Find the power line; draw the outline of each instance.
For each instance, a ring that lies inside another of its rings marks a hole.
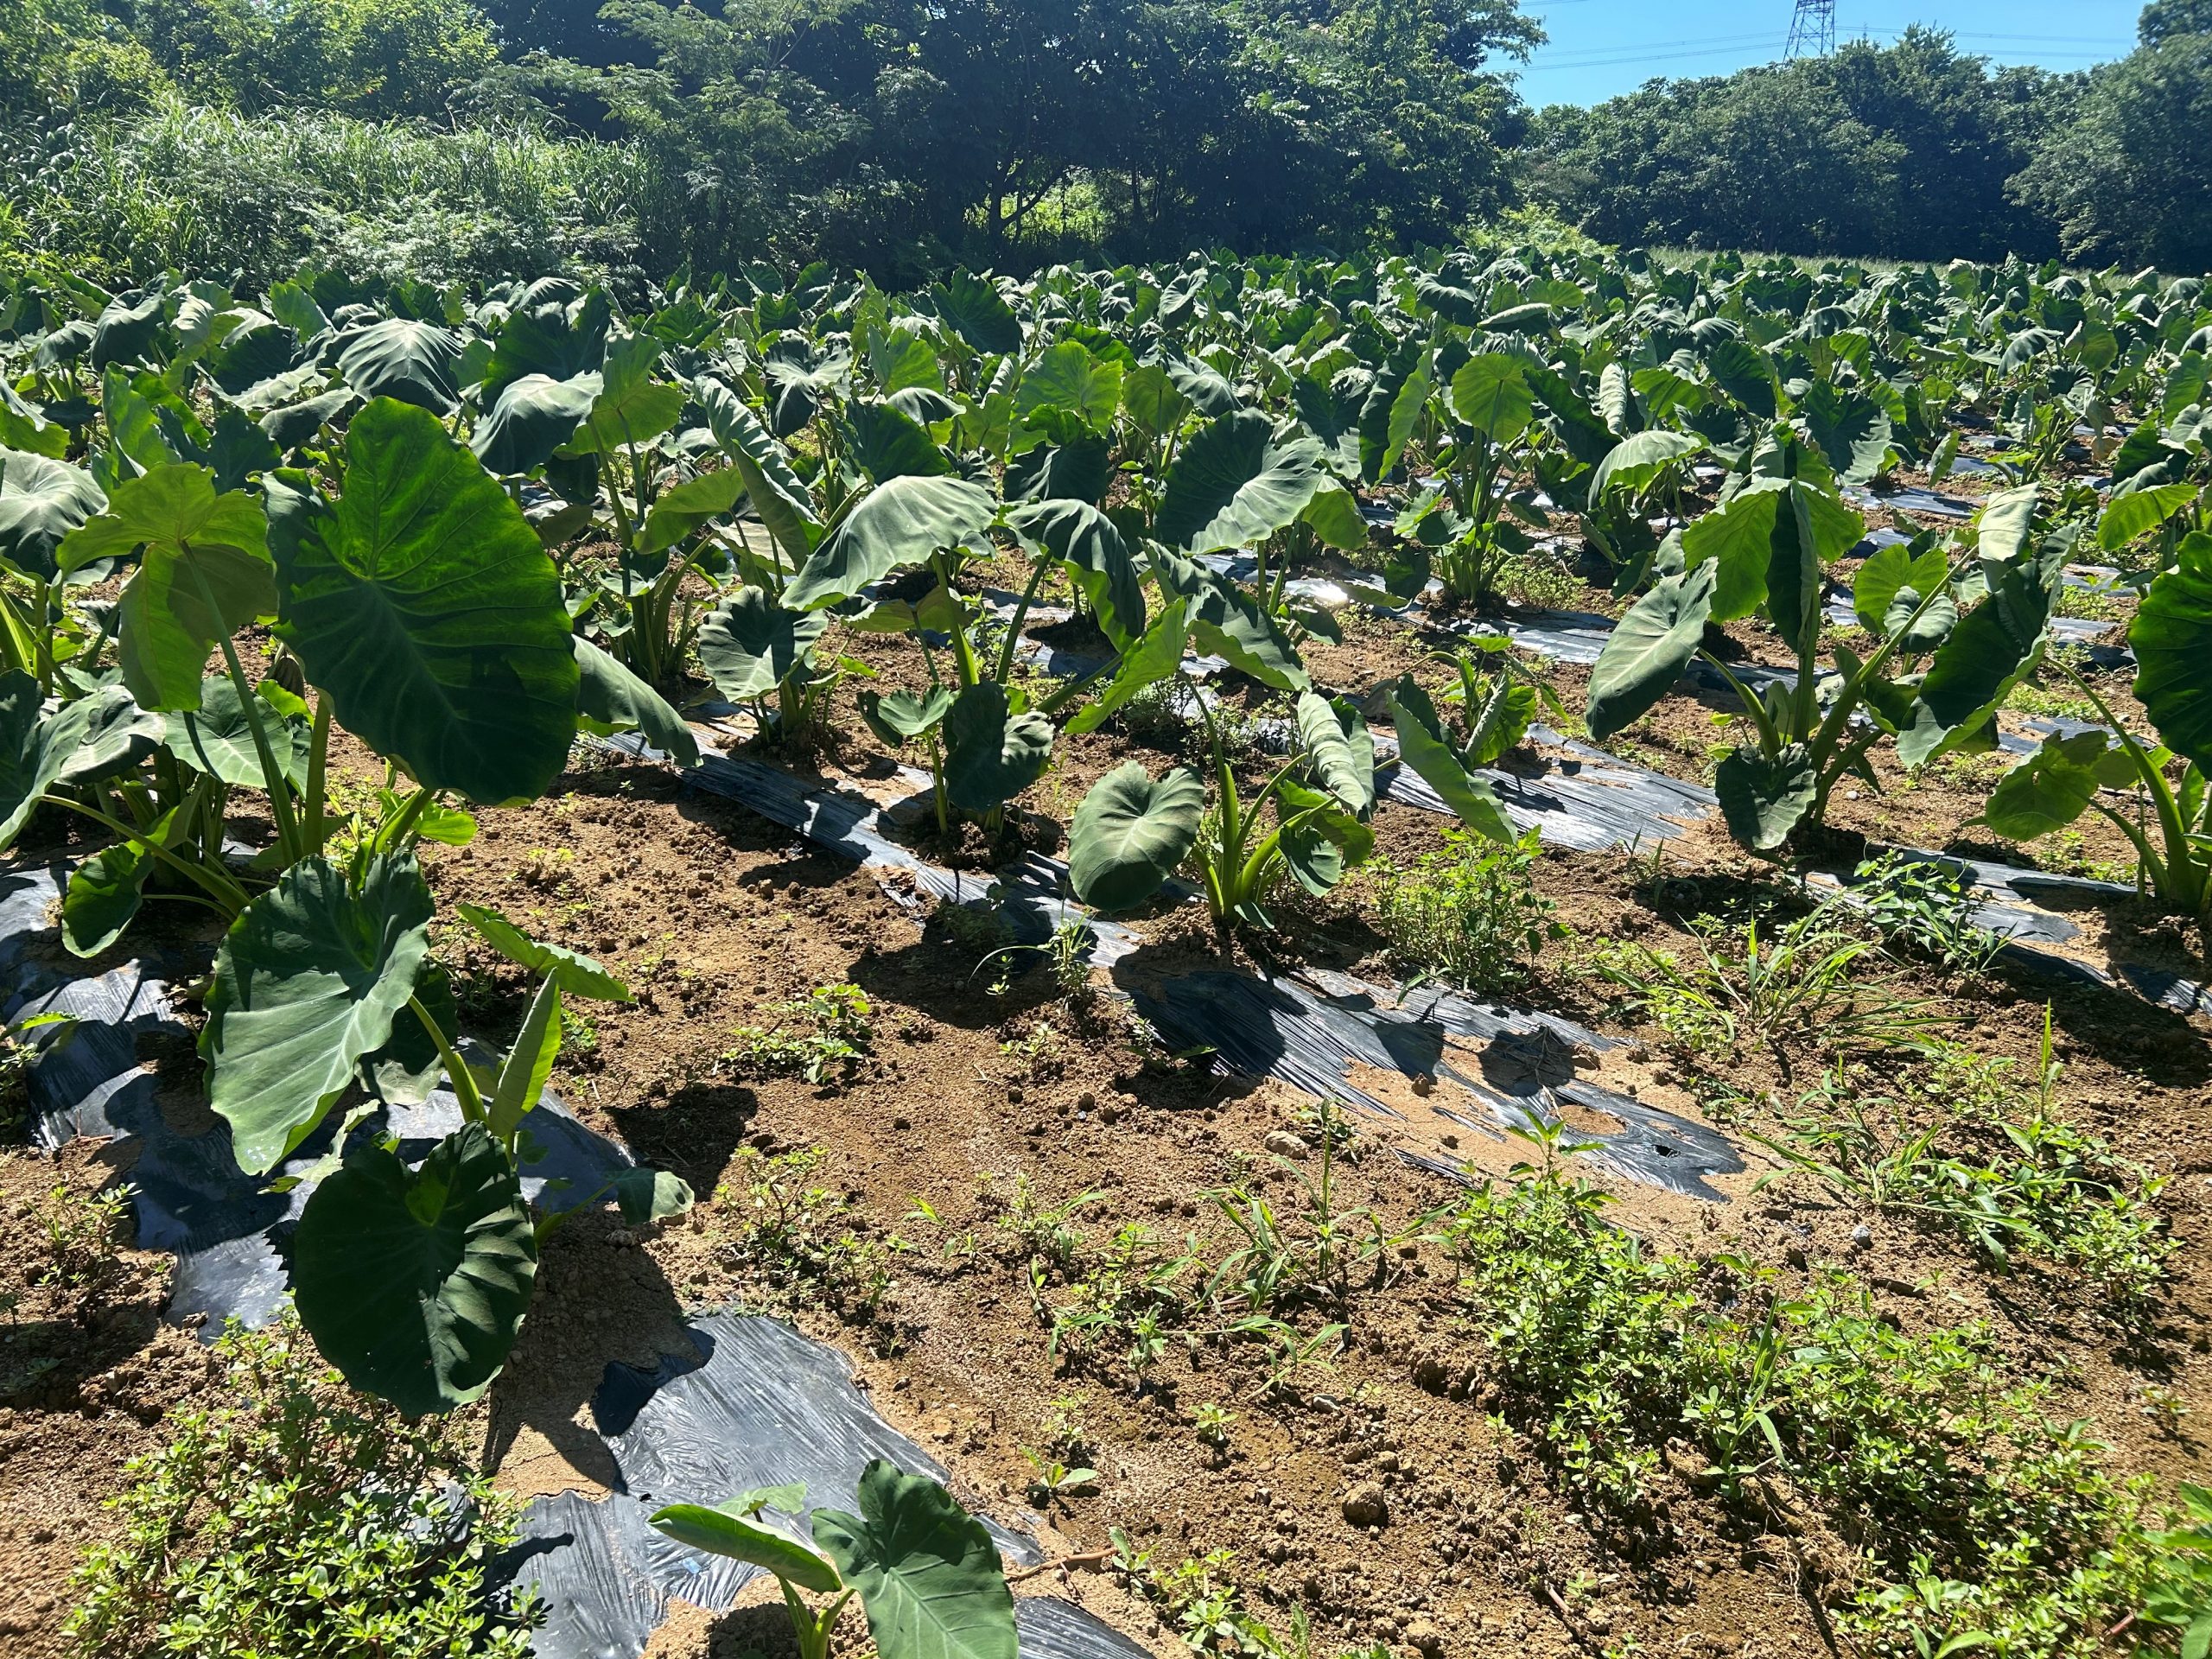
[[[1788,60],[1807,56],[1826,56],[1834,54],[1835,43],[1834,0],[1796,0],[1783,57]]]

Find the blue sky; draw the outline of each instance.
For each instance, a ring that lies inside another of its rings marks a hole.
[[[1531,105],[1590,103],[1632,90],[1648,79],[1719,74],[1782,57],[1794,7],[1789,0],[1523,0],[1523,9],[1542,22],[1550,38],[1520,73],[1521,92]],[[2054,69],[2075,69],[2123,54],[2132,47],[2139,1],[2116,0],[1835,0],[1838,41],[1864,35],[1886,41],[1916,22],[1955,33],[1961,48],[2003,63],[2037,63]]]

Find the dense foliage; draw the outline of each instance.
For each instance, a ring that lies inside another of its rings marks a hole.
[[[359,272],[479,280],[563,271],[619,282],[824,258],[909,283],[950,265],[1173,257],[1195,245],[1263,251],[1447,245],[1510,210],[1607,241],[1929,258],[2049,256],[2193,271],[2212,265],[2207,19],[2170,0],[2145,10],[2139,51],[2086,73],[1993,67],[1933,30],[1720,78],[1661,82],[1588,109],[1529,110],[1512,73],[1543,34],[1512,0],[1325,0],[1276,9],[1209,0],[812,1],[784,6],[582,0],[25,0],[0,22],[0,265],[55,257],[108,281],[224,263],[264,283],[310,259]]]

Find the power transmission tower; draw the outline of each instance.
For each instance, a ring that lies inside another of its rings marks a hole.
[[[1835,46],[1834,0],[1796,0],[1784,55],[1786,59],[1833,54]]]

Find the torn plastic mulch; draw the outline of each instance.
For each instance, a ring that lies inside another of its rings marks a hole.
[[[1357,1064],[1397,1070],[1410,1086],[1440,1077],[1457,1083],[1489,1109],[1491,1122],[1451,1121],[1491,1135],[1557,1119],[1560,1101],[1607,1113],[1624,1122],[1620,1135],[1591,1135],[1592,1158],[1634,1179],[1710,1199],[1721,1198],[1703,1179],[1744,1167],[1723,1136],[1596,1085],[1542,1071],[1491,1075],[1490,1050],[1503,1056],[1548,1034],[1561,1053],[1611,1049],[1613,1040],[1553,1015],[1478,1003],[1449,992],[1427,992],[1414,1000],[1418,1014],[1389,1005],[1395,989],[1311,969],[1295,980],[1220,971],[1185,976],[1163,987],[1125,986],[1138,1009],[1173,1047],[1212,1046],[1232,1068],[1255,1077],[1274,1077],[1313,1094],[1402,1121],[1403,1114],[1352,1083],[1350,1069]],[[905,871],[918,890],[971,906],[990,902],[987,883],[930,865],[884,836],[874,803],[826,785],[810,785],[756,760],[703,752],[701,766],[684,773],[687,785],[743,805],[868,868]],[[1033,942],[1082,908],[1063,899],[1065,867],[1033,852],[997,879],[1002,913],[1018,937]],[[1104,966],[1123,962],[1141,943],[1128,929],[1094,918],[1098,940],[1092,959]],[[1481,1078],[1468,1072],[1459,1050],[1446,1053],[1446,1036],[1490,1042]],[[1446,1175],[1459,1175],[1458,1165],[1400,1151],[1402,1155]],[[634,737],[607,741],[639,752]]]
[[[592,1426],[606,1444],[614,1470],[607,1497],[568,1492],[533,1502],[524,1520],[524,1541],[512,1560],[512,1582],[536,1588],[548,1612],[531,1644],[537,1659],[635,1659],[678,1599],[713,1612],[727,1610],[760,1568],[686,1548],[652,1529],[646,1517],[667,1502],[715,1503],[747,1488],[803,1483],[809,1505],[852,1509],[859,1478],[869,1459],[880,1458],[911,1473],[947,1483],[948,1471],[874,1413],[841,1354],[771,1319],[723,1312],[695,1318],[685,1327],[696,1355],[666,1358],[654,1371],[611,1364],[591,1402]],[[1147,1650],[1093,1614],[1058,1599],[1020,1597],[1015,1605],[1023,1659],[1144,1659]],[[981,1516],[1004,1554],[1023,1566],[1043,1560],[1035,1539]]]
[[[538,1586],[546,1622],[532,1640],[538,1659],[637,1659],[675,1596],[711,1609],[724,1608],[753,1569],[680,1549],[645,1524],[652,1507],[677,1497],[715,1502],[743,1486],[804,1478],[821,1500],[850,1507],[860,1469],[874,1455],[943,1481],[945,1471],[868,1411],[841,1355],[770,1320],[713,1313],[687,1326],[700,1358],[652,1375],[610,1365],[595,1400],[596,1422],[626,1482],[603,1502],[575,1491],[535,1501],[525,1513],[512,1576]],[[112,1138],[129,1155],[138,1246],[175,1255],[168,1316],[212,1339],[231,1318],[257,1327],[276,1315],[284,1294],[284,1241],[312,1186],[276,1194],[238,1168],[223,1126],[164,1099],[143,1057],[191,1040],[171,988],[206,969],[206,962],[150,956],[75,976],[50,964],[62,960],[53,917],[67,872],[61,864],[0,870],[0,971],[11,983],[0,1015],[9,1024],[50,1011],[74,1017],[62,1036],[44,1044],[26,1079],[31,1134],[49,1148],[80,1135]],[[524,1192],[550,1211],[575,1207],[632,1161],[624,1147],[587,1128],[549,1095],[535,1113],[531,1134],[543,1155],[524,1166]],[[1019,1608],[1024,1659],[1140,1659],[1146,1650],[1090,1614],[1065,1603],[1027,1599]],[[385,1109],[361,1128],[395,1135],[411,1162],[461,1122],[457,1103],[442,1090],[418,1107]],[[327,1148],[333,1131],[326,1126],[275,1174],[302,1174]],[[1039,1559],[1033,1541],[994,1525],[1002,1547],[1025,1564]],[[758,1466],[760,1478],[737,1478],[733,1471]]]

